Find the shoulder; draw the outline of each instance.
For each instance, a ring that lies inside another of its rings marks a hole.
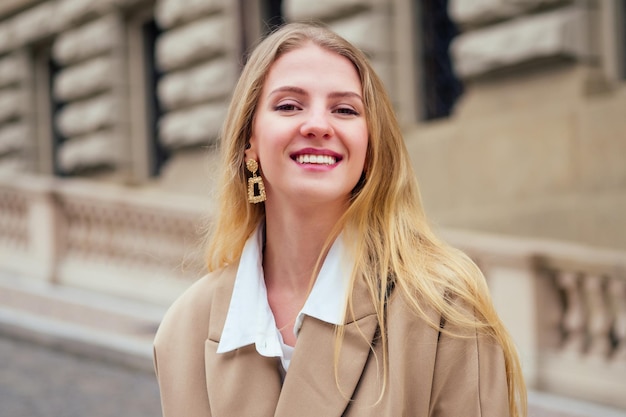
[[[179,341],[195,336],[205,339],[209,336],[209,330],[212,323],[218,324],[221,315],[227,313],[236,274],[236,266],[229,266],[222,269],[209,273],[191,285],[170,307],[166,313],[160,325],[155,338],[155,346],[166,344],[168,340],[175,338]]]

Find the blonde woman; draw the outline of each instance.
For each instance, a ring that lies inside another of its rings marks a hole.
[[[516,417],[526,415],[525,390],[519,362],[509,337],[492,306],[482,274],[464,254],[445,245],[430,230],[420,202],[417,184],[394,112],[382,84],[362,52],[330,30],[307,24],[289,24],[268,36],[252,53],[236,87],[221,138],[224,164],[220,206],[208,244],[208,273],[175,302],[162,322],[155,341],[155,359],[164,417],[280,416],[287,417],[323,416]]]

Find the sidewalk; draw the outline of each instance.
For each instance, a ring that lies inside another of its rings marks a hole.
[[[153,372],[152,357],[152,340],[166,308],[78,289],[64,287],[22,279],[0,272],[0,335],[20,339],[98,360],[112,362],[151,373]],[[530,392],[529,397],[529,417],[626,417],[626,412],[585,402],[538,392]]]
[[[84,290],[53,285],[14,277],[0,271],[0,334],[33,342],[72,353],[100,360],[113,362],[150,372],[153,372],[152,357],[152,341],[157,328],[166,308],[119,298]]]

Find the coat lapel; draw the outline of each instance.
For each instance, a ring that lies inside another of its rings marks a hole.
[[[353,297],[355,308],[354,320],[349,321],[344,327],[344,337],[339,356],[337,371],[335,373],[335,326],[310,317],[305,317],[290,366],[285,379],[276,410],[275,417],[316,417],[321,416],[328,417],[341,416],[346,409],[363,372],[377,328],[377,319],[365,285],[357,283],[354,290]]]
[[[219,376],[215,378],[207,378],[207,387],[212,417],[246,416],[265,417],[270,417],[274,415],[281,388],[280,375],[278,369],[278,359],[265,357],[258,354],[253,344],[228,353],[216,354],[217,343],[210,341],[206,342],[205,351],[207,375]]]
[[[232,294],[236,272],[236,268],[229,268],[226,273],[219,277],[221,281],[216,287],[211,305],[210,320],[207,339],[205,343],[205,364],[207,388],[212,417],[244,416],[267,417],[273,416],[280,393],[281,387],[281,379],[278,368],[279,358],[270,358],[259,355],[254,345],[249,345],[231,352],[220,354],[215,353],[222,333]]]

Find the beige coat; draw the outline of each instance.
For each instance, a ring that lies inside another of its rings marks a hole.
[[[155,340],[155,364],[160,388],[164,417],[331,417],[335,416],[384,417],[408,416],[421,417],[509,417],[504,361],[501,349],[483,337],[453,338],[440,334],[410,312],[400,296],[391,296],[388,308],[389,378],[380,402],[382,350],[379,342],[371,351],[369,346],[376,336],[377,322],[373,307],[364,289],[357,286],[354,293],[356,320],[346,323],[344,341],[338,365],[339,391],[334,370],[335,326],[309,317],[305,317],[287,375],[282,386],[279,371],[279,359],[260,356],[252,345],[224,354],[216,354],[232,292],[237,267],[230,267],[202,278],[174,303],[161,324]]]

